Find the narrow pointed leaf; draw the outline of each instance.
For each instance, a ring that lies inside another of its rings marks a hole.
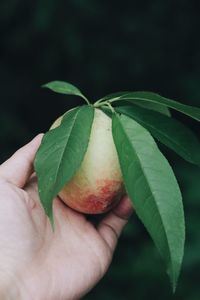
[[[126,115],[132,118],[147,129],[156,139],[170,148],[187,161],[200,166],[200,142],[192,131],[180,122],[174,119],[154,111],[150,111],[135,105],[128,106],[121,106],[115,109],[116,111]]]
[[[138,105],[139,106],[146,108],[150,110],[153,110],[161,113],[168,116],[172,116],[171,115],[169,108],[163,105],[156,103],[151,103],[148,101],[140,101],[136,100],[131,102]],[[102,101],[112,100],[114,99],[118,100],[117,103],[120,101],[120,97],[124,97],[124,96],[129,94],[131,92],[118,92],[116,93],[110,94],[101,99],[103,100]],[[122,102],[122,105],[126,105],[127,104]]]
[[[161,105],[157,103],[149,102],[143,101],[143,102],[135,100],[134,103],[141,107],[161,113],[169,117],[171,116],[171,112],[170,112],[169,108],[163,105]]]
[[[65,114],[60,126],[47,132],[44,136],[40,147],[36,155],[34,164],[38,179],[39,193],[41,201],[46,213],[50,217],[52,217],[52,204],[53,198],[57,195],[67,182],[69,182],[79,168],[86,152],[89,140],[94,114],[94,108],[85,105],[74,109]]]
[[[109,94],[106,96],[105,96],[98,101],[102,102],[107,101],[111,99],[115,99],[118,100],[121,96],[125,96],[125,95],[130,93],[130,91],[124,91],[120,92],[117,92]]]
[[[82,97],[83,99],[87,99],[86,98],[78,88],[77,88],[73,85],[69,83],[61,81],[53,81],[43,85],[42,87],[47,88],[57,93],[69,95],[73,95]]]
[[[155,142],[148,131],[135,121],[128,117],[123,115],[119,116],[113,115],[112,130],[125,185],[128,194],[132,201],[137,214],[146,227],[165,262],[170,279],[174,290],[175,290],[177,279],[179,274],[183,256],[185,235],[184,216],[181,194],[174,174],[169,164],[166,159],[159,150]]]
[[[187,105],[181,103],[167,98],[163,97],[158,94],[150,92],[128,92],[130,93],[125,92],[124,94],[119,97],[114,101],[122,100],[126,100],[131,102],[140,101],[141,103],[145,103],[147,102],[151,103],[155,103],[174,109],[182,113],[187,115],[196,120],[200,121],[200,108]]]

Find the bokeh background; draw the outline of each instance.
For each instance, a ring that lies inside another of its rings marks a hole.
[[[140,1],[92,0],[0,0],[0,138],[0,162],[4,161],[15,150],[38,133],[46,131],[54,119],[73,106],[82,103],[80,99],[56,94],[40,88],[41,85],[52,80],[65,80],[77,85],[92,100],[112,92],[123,90],[150,90],[175,99],[187,104],[200,106],[200,45],[199,41],[200,17],[200,2],[191,0]],[[172,296],[167,276],[162,262],[152,242],[136,216],[132,217],[121,238],[110,269],[104,278],[84,299],[106,300],[158,299],[177,299],[200,300],[199,274],[200,270],[200,188],[199,184],[200,172],[198,168],[186,163],[171,152],[161,146],[176,174],[183,193],[186,218],[186,245],[183,266],[176,294]],[[199,134],[199,126],[196,122],[184,117],[177,113],[172,115],[182,121]]]

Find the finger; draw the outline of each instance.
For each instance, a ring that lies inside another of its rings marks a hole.
[[[109,214],[104,217],[100,223],[97,228],[100,234],[112,250],[114,250],[116,246],[117,242],[122,230],[126,224],[129,218],[133,212],[133,207],[131,202],[128,196],[124,196],[120,202]]]
[[[76,226],[80,226],[82,225],[82,221],[86,219],[84,215],[73,210],[64,204],[64,203],[58,196],[54,198],[53,203],[53,210],[55,226],[55,229],[61,231],[63,226],[63,231],[66,231],[66,225],[67,227],[69,222],[72,226],[72,224]],[[32,208],[32,214],[35,220],[36,224],[43,225],[44,225],[44,223],[47,219],[45,212],[40,200],[38,189],[37,178],[35,173],[33,173],[30,178],[28,182],[25,186],[24,189],[29,196],[34,202],[34,204]]]
[[[32,141],[21,148],[16,152],[14,153],[15,154],[0,166],[0,177],[13,184],[21,188],[25,185],[30,176],[33,171],[33,163],[36,152],[38,150],[43,134],[38,134]]]
[[[41,230],[45,230],[47,221],[47,217],[40,201],[38,190],[37,178],[35,173],[33,173],[27,183],[24,187],[24,191],[28,194],[28,198],[32,200],[33,202],[31,213],[32,213],[32,218],[34,219],[35,223],[40,230],[40,234],[42,234]]]
[[[40,203],[40,201],[38,189],[38,181],[35,173],[33,173],[30,177],[28,181],[24,187],[23,189],[28,193],[28,194],[36,203]]]

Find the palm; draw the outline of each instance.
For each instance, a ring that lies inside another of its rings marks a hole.
[[[109,213],[96,227],[81,214],[74,211],[63,204],[58,197],[54,202],[55,232],[53,232],[50,224],[39,202],[36,177],[34,176],[26,183],[28,177],[31,172],[31,168],[27,169],[27,160],[22,167],[25,177],[20,179],[17,173],[12,178],[12,184],[5,180],[0,180],[2,187],[0,195],[0,199],[6,199],[6,204],[2,205],[2,209],[0,212],[0,227],[3,233],[0,238],[0,245],[2,257],[4,257],[4,264],[1,264],[0,272],[4,272],[17,274],[18,284],[23,286],[27,294],[26,297],[32,296],[33,299],[58,299],[78,299],[94,286],[107,270],[117,241],[117,237],[126,222],[126,219],[132,210],[128,201],[124,199],[113,212]],[[10,162],[9,161],[0,167],[0,177],[6,177]]]
[[[95,228],[91,222],[87,221],[85,216],[72,210],[66,206],[57,198],[54,202],[55,228],[55,232],[53,232],[51,226],[38,201],[36,181],[34,177],[26,188],[29,197],[34,200],[35,204],[32,209],[32,213],[35,230],[37,235],[31,233],[30,239],[35,239],[39,232],[40,238],[37,237],[37,246],[29,257],[30,261],[34,261],[34,266],[32,266],[35,271],[36,280],[40,282],[42,287],[52,295],[55,294],[53,290],[49,291],[49,287],[56,287],[62,294],[64,298],[65,293],[69,294],[70,286],[73,289],[71,293],[75,299],[85,291],[86,285],[89,290],[104,274],[110,262],[113,251],[109,246],[101,235],[97,228]],[[45,256],[44,269],[48,272],[41,271],[41,262]],[[74,295],[74,286],[79,295]],[[114,235],[112,239],[117,239]],[[55,299],[54,295],[51,299]]]

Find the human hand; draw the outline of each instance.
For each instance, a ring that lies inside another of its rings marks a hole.
[[[0,201],[1,205],[0,216],[0,299],[39,300],[66,300],[79,299],[89,291],[104,275],[111,261],[118,238],[122,230],[133,210],[130,202],[127,197],[123,198],[118,205],[110,212],[96,225],[89,221],[85,215],[74,211],[68,207],[57,197],[53,204],[55,223],[55,231],[53,232],[49,221],[40,204],[37,187],[37,179],[33,171],[33,161],[43,135],[40,135],[15,153],[12,157],[0,166]]]

